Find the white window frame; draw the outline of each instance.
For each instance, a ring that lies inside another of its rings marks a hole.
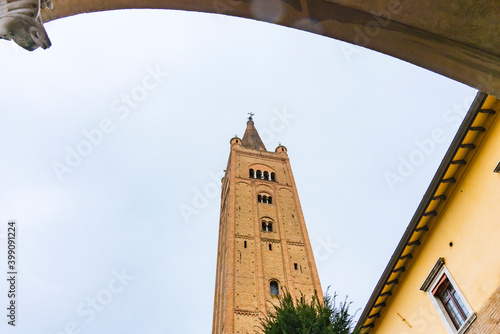
[[[444,258],[439,258],[439,259],[424,282],[420,289],[421,290],[426,292],[430,299],[432,304],[436,310],[448,334],[463,334],[470,326],[477,316],[470,306],[467,300],[459,288],[445,264]],[[443,276],[444,273],[462,301],[469,314],[469,316],[464,322],[462,326],[457,330],[445,307],[439,298],[433,295],[432,292],[438,284]]]

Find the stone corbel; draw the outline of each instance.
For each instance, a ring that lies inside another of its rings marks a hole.
[[[53,4],[51,0],[19,0],[7,2],[7,0],[0,0],[0,38],[8,40],[12,40],[25,49],[29,51],[33,51],[39,47],[46,49],[50,47],[51,43],[43,24],[40,11],[43,8],[53,9]]]

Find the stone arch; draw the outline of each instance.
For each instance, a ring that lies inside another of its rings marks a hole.
[[[53,9],[42,9],[42,17],[44,22],[83,13],[120,9],[171,9],[220,14],[269,22],[310,32],[341,40],[387,54],[430,70],[494,95],[500,96],[500,36],[493,27],[498,27],[497,18],[500,7],[499,1],[478,0],[466,5],[458,0],[451,0],[444,3],[427,0],[383,0],[379,1],[345,0],[193,0],[189,1],[169,0],[53,0]],[[347,47],[341,50],[347,59],[360,50]]]
[[[267,184],[260,184],[258,185],[257,186],[257,192],[261,193],[262,192],[269,193],[267,194],[272,195],[274,192],[273,188]]]

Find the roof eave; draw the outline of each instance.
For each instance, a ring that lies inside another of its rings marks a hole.
[[[376,303],[394,270],[397,263],[400,259],[410,240],[443,179],[453,159],[464,140],[470,128],[488,95],[483,92],[478,92],[458,131],[453,140],[417,209],[410,222],[397,247],[376,286],[361,315],[357,325],[355,329],[361,329],[366,322]]]

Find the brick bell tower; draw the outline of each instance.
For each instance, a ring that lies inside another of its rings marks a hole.
[[[320,282],[286,148],[280,144],[274,152],[267,151],[254,125],[251,113],[243,139],[235,137],[230,140],[231,147],[229,159],[222,185],[216,283],[212,334],[251,334],[260,332],[260,317],[273,310],[272,303],[276,302],[284,287],[296,298],[302,293],[310,297],[315,290],[322,296]]]

